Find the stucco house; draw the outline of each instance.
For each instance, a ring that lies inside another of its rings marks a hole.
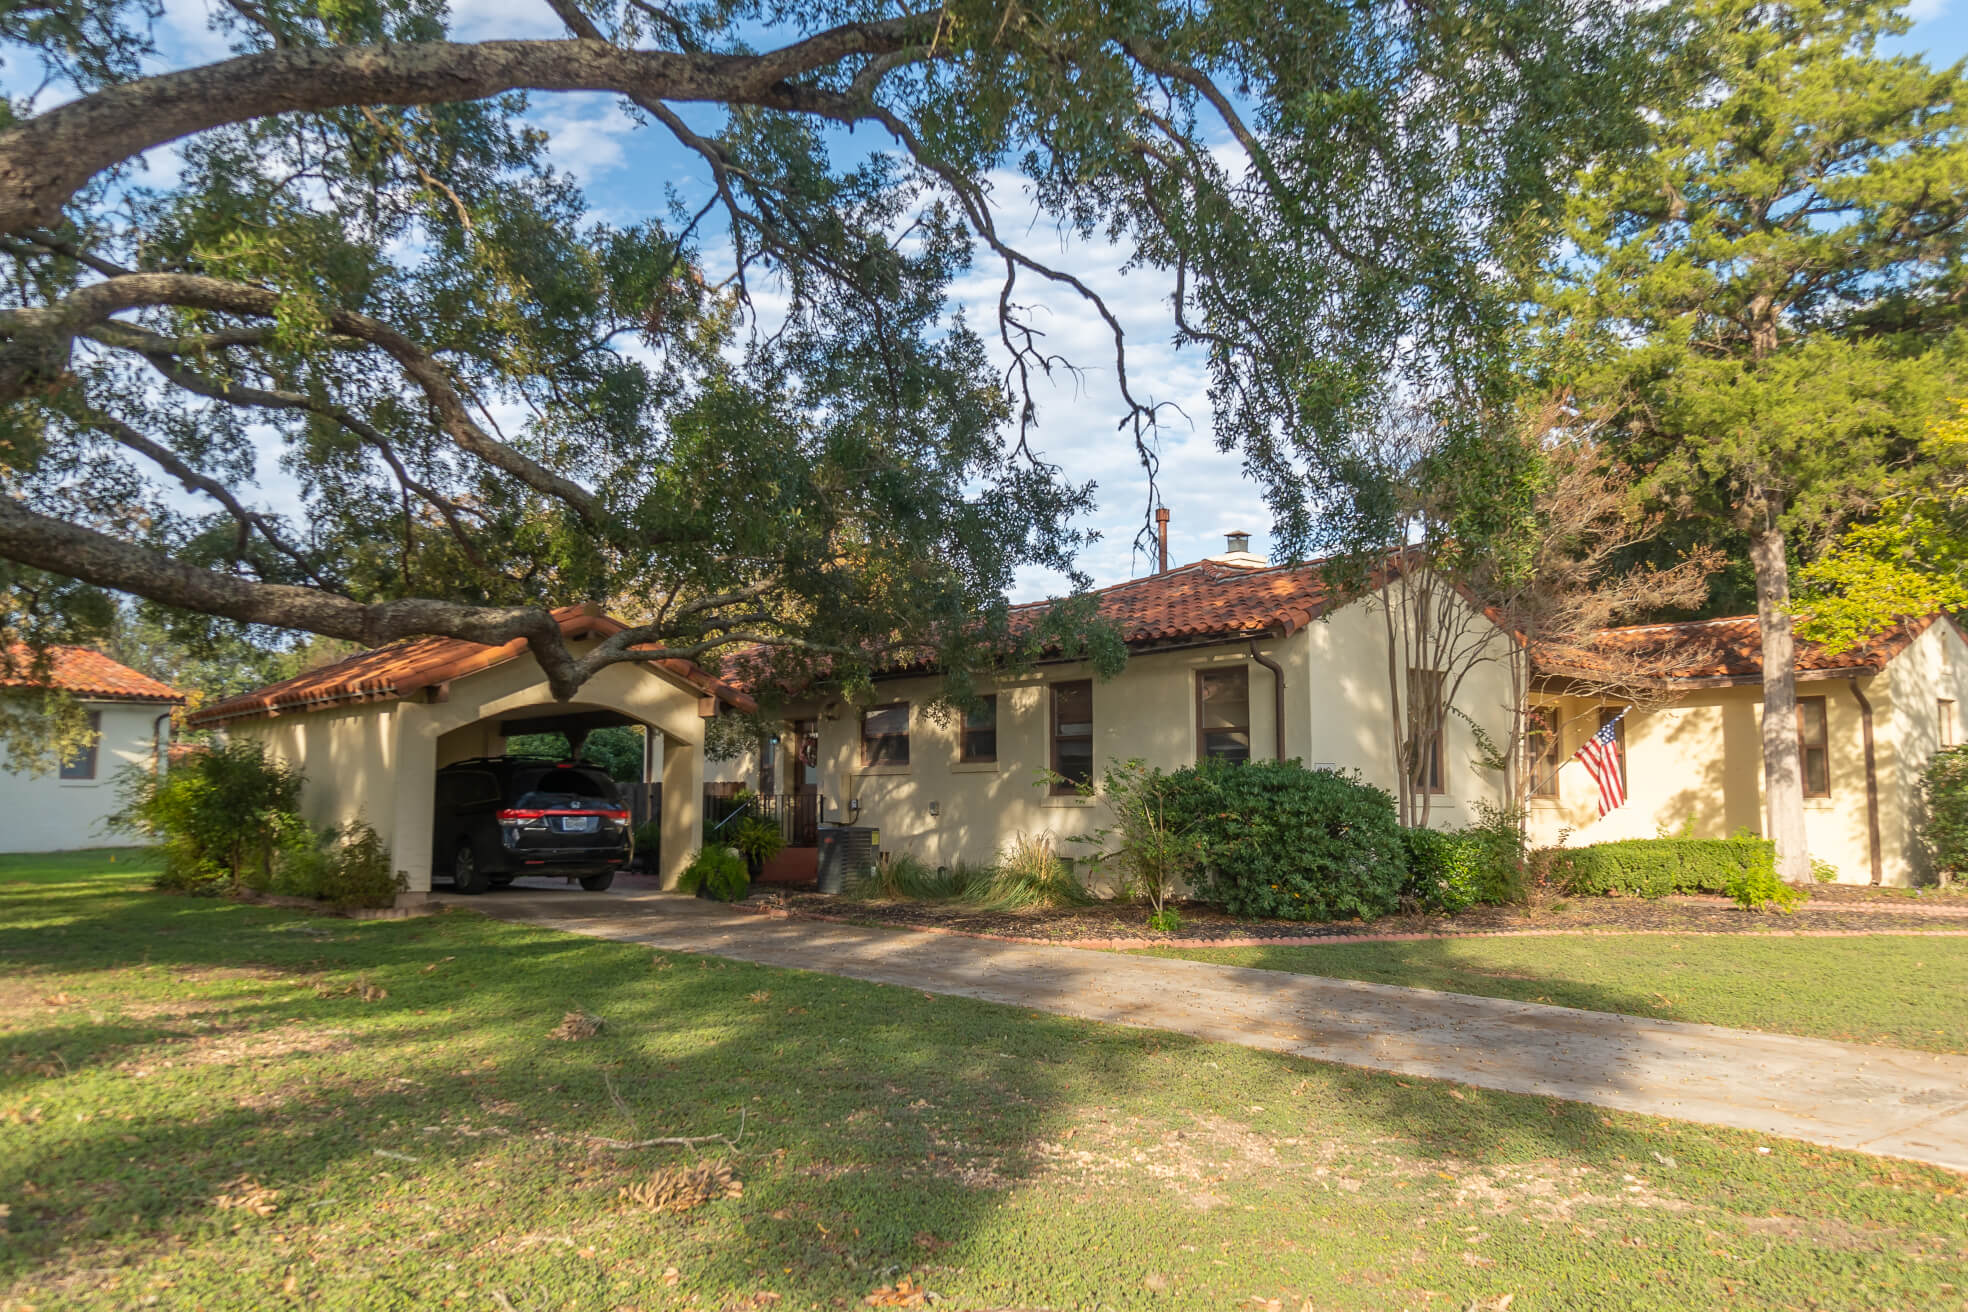
[[[51,667],[47,683],[38,683],[25,675],[0,676],[0,693],[54,685],[81,700],[94,738],[90,746],[44,774],[8,768],[6,745],[0,742],[0,851],[37,852],[137,844],[138,838],[108,830],[107,820],[117,809],[116,774],[127,765],[145,769],[167,768],[173,710],[187,700],[179,691],[92,650],[63,646],[50,652]]]
[[[1074,779],[1096,779],[1110,765],[1133,757],[1169,769],[1210,756],[1253,760],[1294,759],[1359,775],[1392,792],[1400,769],[1392,728],[1406,708],[1392,705],[1383,620],[1370,601],[1337,604],[1315,568],[1271,567],[1233,534],[1223,554],[1098,590],[1099,614],[1117,625],[1130,651],[1125,671],[1103,682],[1082,661],[1041,661],[1029,672],[1004,674],[985,691],[985,708],[968,716],[933,708],[942,686],[934,673],[904,672],[878,677],[873,704],[854,705],[834,695],[792,700],[769,750],[711,764],[709,776],[780,798],[809,798],[824,822],[877,826],[883,851],[908,851],[933,865],[988,862],[1020,832],[1073,836],[1105,822],[1098,803],[1043,780],[1046,770]],[[1507,669],[1496,660],[1464,681],[1457,714],[1443,722],[1440,758],[1428,772],[1429,823],[1453,828],[1473,820],[1477,801],[1502,801],[1505,778],[1484,766],[1471,722],[1503,737],[1510,719]],[[778,865],[788,878],[811,872],[811,856],[794,849]],[[1509,640],[1496,629],[1499,654]]]
[[[1532,742],[1526,778],[1532,841],[1575,844],[1685,831],[1705,838],[1764,831],[1761,644],[1754,615],[1687,623],[1605,629],[1586,648],[1540,652],[1538,708],[1546,728]],[[1796,661],[1808,845],[1814,858],[1832,865],[1843,882],[1910,885],[1928,874],[1921,842],[1921,775],[1937,749],[1961,742],[1961,707],[1968,702],[1968,648],[1954,619],[1936,616],[1902,624],[1855,650],[1834,654],[1800,641]],[[1600,819],[1595,785],[1580,766],[1562,763],[1629,701],[1568,691],[1582,684],[1603,686],[1610,672],[1650,664],[1656,651],[1678,654],[1644,679],[1619,679],[1633,688],[1633,708],[1620,722],[1628,802]]]
[[[202,707],[188,718],[188,725],[264,742],[271,753],[305,774],[301,808],[312,824],[327,826],[360,819],[377,829],[415,896],[431,889],[435,771],[452,762],[502,753],[507,735],[589,729],[609,725],[642,725],[649,745],[645,778],[662,782],[660,867],[665,883],[674,883],[699,841],[703,789],[704,723],[723,706],[754,710],[752,699],[685,661],[616,663],[592,678],[571,702],[555,702],[542,671],[522,640],[494,647],[448,638],[423,638],[366,651],[256,691]],[[575,653],[625,627],[590,604],[553,612]]]
[[[1378,597],[1335,602],[1313,567],[1270,567],[1235,540],[1224,554],[1099,590],[1099,613],[1119,626],[1131,653],[1124,673],[1102,682],[1084,665],[1062,659],[998,679],[981,711],[967,717],[935,708],[940,678],[917,670],[879,676],[871,704],[824,696],[791,700],[767,750],[709,764],[707,780],[774,796],[778,811],[879,827],[883,851],[907,851],[934,865],[988,861],[1020,832],[1072,836],[1101,823],[1096,804],[1043,783],[1045,770],[1085,779],[1130,756],[1170,769],[1216,754],[1237,759],[1291,759],[1350,772],[1393,792],[1400,768],[1393,726],[1407,714],[1390,690],[1388,645]],[[1487,765],[1476,732],[1506,743],[1515,719],[1505,661],[1490,660],[1466,679],[1442,727],[1440,759],[1427,768],[1428,824],[1454,828],[1476,819],[1476,803],[1523,799],[1534,844],[1576,844],[1680,832],[1708,838],[1764,830],[1760,645],[1753,615],[1708,621],[1603,630],[1582,647],[1533,652],[1532,714],[1544,724],[1508,777]],[[1901,626],[1855,652],[1835,656],[1804,642],[1798,656],[1810,847],[1847,882],[1916,883],[1926,874],[1919,839],[1921,774],[1936,748],[1957,742],[1968,691],[1968,650],[1954,621],[1940,617]],[[1619,725],[1630,800],[1602,819],[1592,778],[1571,757],[1586,738],[1625,711]],[[812,852],[795,846],[772,872],[793,880],[812,873]],[[1403,689],[1430,671],[1398,671]],[[1494,628],[1499,658],[1514,639]]]

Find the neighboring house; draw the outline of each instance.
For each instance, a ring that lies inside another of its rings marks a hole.
[[[1761,643],[1755,616],[1603,630],[1584,650],[1539,653],[1544,731],[1531,742],[1530,834],[1534,843],[1584,843],[1686,831],[1704,838],[1763,831],[1765,810],[1761,738]],[[1921,845],[1921,775],[1936,750],[1961,741],[1963,704],[1968,703],[1968,645],[1954,620],[1938,616],[1900,626],[1854,651],[1832,655],[1812,643],[1798,643],[1799,737],[1811,855],[1834,866],[1843,882],[1910,885],[1927,872]],[[1618,697],[1566,695],[1579,680],[1602,687],[1610,680],[1630,685],[1644,702],[1621,721],[1628,803],[1599,819],[1596,786],[1581,765],[1567,763],[1572,753],[1627,703]],[[1651,666],[1660,652],[1672,657],[1642,680],[1622,672]]]
[[[1130,652],[1124,672],[1104,682],[1078,661],[1048,661],[985,686],[985,709],[967,716],[931,707],[942,689],[936,674],[900,673],[877,677],[872,705],[823,696],[789,702],[765,763],[752,754],[713,766],[717,778],[775,795],[809,798],[823,821],[879,826],[883,851],[909,851],[932,865],[989,861],[1021,832],[1083,833],[1106,821],[1105,808],[1043,778],[1046,771],[1084,781],[1129,758],[1172,769],[1206,758],[1289,759],[1352,773],[1392,791],[1399,770],[1383,620],[1371,601],[1335,605],[1316,568],[1269,567],[1234,535],[1225,554],[1098,590],[1099,614],[1119,626]],[[1441,757],[1426,772],[1431,826],[1459,826],[1475,819],[1474,802],[1502,800],[1503,778],[1483,766],[1469,721],[1456,714],[1443,725]],[[1458,708],[1500,740],[1510,720],[1507,671],[1500,660],[1481,668],[1463,684]]]
[[[326,826],[362,819],[379,833],[415,895],[431,888],[435,772],[441,765],[502,753],[510,735],[560,731],[574,734],[604,726],[642,725],[649,744],[647,778],[662,782],[660,873],[673,884],[699,840],[703,787],[703,723],[724,705],[753,710],[752,700],[685,661],[669,660],[612,664],[584,684],[572,701],[557,702],[523,639],[496,647],[449,638],[423,638],[365,651],[276,684],[198,709],[187,724],[265,743],[270,752],[305,774],[301,808],[311,823]],[[558,609],[554,615],[576,655],[625,627],[592,605]]]
[[[47,773],[17,772],[7,768],[7,748],[0,742],[0,851],[56,851],[102,846],[134,846],[140,839],[108,830],[107,819],[118,809],[115,776],[125,765],[152,770],[167,762],[173,708],[186,702],[182,693],[94,651],[73,647],[54,648],[49,682],[82,701],[94,739],[87,748]],[[21,677],[0,677],[0,691],[45,686]]]

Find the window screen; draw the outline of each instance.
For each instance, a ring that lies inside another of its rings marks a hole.
[[[1199,671],[1196,684],[1200,758],[1244,762],[1250,760],[1250,702],[1248,669],[1240,666],[1235,668]]]
[[[1052,786],[1055,793],[1073,793],[1078,785],[1091,783],[1093,776],[1093,726],[1092,683],[1088,679],[1051,685],[1051,767],[1063,779]]]
[[[863,766],[906,765],[910,760],[909,735],[909,702],[896,702],[867,709],[862,718],[862,745],[861,762]]]

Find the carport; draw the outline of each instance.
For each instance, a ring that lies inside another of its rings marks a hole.
[[[189,725],[256,739],[306,777],[301,807],[312,824],[334,826],[360,817],[383,837],[414,896],[431,890],[433,801],[436,769],[459,760],[503,754],[508,735],[561,730],[574,739],[604,725],[640,725],[646,730],[645,779],[661,782],[661,852],[656,867],[666,888],[677,882],[701,829],[704,724],[722,708],[753,709],[750,699],[685,661],[618,663],[592,678],[570,702],[555,702],[537,662],[521,641],[498,647],[432,637],[366,651],[266,688],[202,708],[189,717]],[[556,610],[555,617],[575,651],[626,627],[593,605]]]

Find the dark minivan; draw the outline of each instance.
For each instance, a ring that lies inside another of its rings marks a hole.
[[[506,885],[521,875],[576,876],[587,891],[608,889],[617,869],[629,862],[632,844],[630,814],[608,773],[590,764],[537,757],[507,756],[460,761],[436,771],[433,872],[449,874],[457,891],[475,894]]]

